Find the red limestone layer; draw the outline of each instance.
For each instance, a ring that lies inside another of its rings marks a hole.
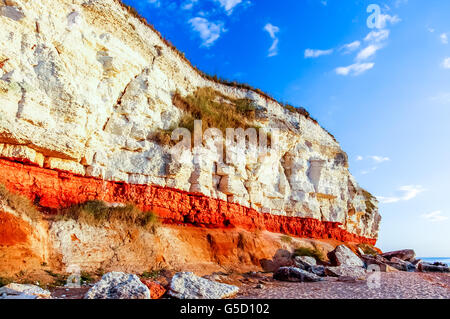
[[[114,203],[134,202],[143,209],[153,211],[167,223],[181,224],[186,223],[201,227],[214,228],[242,228],[248,230],[266,230],[271,232],[289,234],[294,236],[319,239],[333,239],[344,242],[366,243],[374,245],[377,239],[367,238],[353,234],[340,227],[341,223],[321,221],[316,219],[282,216],[260,213],[253,209],[234,203],[212,198],[199,194],[159,186],[130,184],[122,182],[112,182],[39,167],[15,162],[8,160],[0,159],[0,183],[4,184],[11,191],[22,194],[30,199],[36,204],[46,208],[56,209],[81,203],[91,200],[101,200]]]

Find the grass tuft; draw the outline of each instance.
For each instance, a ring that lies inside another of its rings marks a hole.
[[[193,132],[195,118],[203,120],[203,130],[210,128],[219,128],[224,134],[227,128],[236,128],[240,127],[246,129],[252,127],[250,122],[255,119],[256,107],[251,99],[236,99],[230,98],[210,88],[205,88],[200,88],[193,94],[183,98],[179,93],[175,93],[173,100],[174,105],[186,112],[188,114],[180,121],[180,127],[184,127]]]
[[[225,138],[227,128],[257,128],[252,124],[256,115],[256,106],[252,100],[248,99],[236,99],[228,97],[215,90],[207,88],[200,88],[194,93],[186,97],[182,97],[177,91],[173,97],[173,104],[184,112],[184,114],[178,123],[178,127],[187,129],[193,133],[195,120],[202,120],[202,131],[212,128],[216,128],[222,131]],[[172,132],[175,128],[167,130],[159,130],[152,135],[152,140],[163,145],[170,145],[174,143],[171,139]]]
[[[12,209],[18,213],[29,217],[33,221],[38,221],[41,215],[37,208],[29,199],[24,196],[14,193],[10,191],[2,184],[0,184],[0,197],[5,203],[7,205]]]
[[[323,261],[325,260],[325,257],[323,253],[319,249],[315,248],[300,247],[300,248],[295,249],[294,253],[294,257],[297,256],[309,256],[315,258],[316,260]]]
[[[285,243],[289,244],[292,243],[293,240],[292,237],[291,237],[287,235],[282,235],[281,237],[280,235],[280,240]]]
[[[0,278],[0,287],[6,286],[7,285],[13,282],[13,280],[9,278],[1,277]]]
[[[123,223],[131,226],[134,225],[154,232],[159,225],[159,218],[152,212],[143,212],[138,207],[133,204],[129,204],[121,206],[116,206],[108,204],[102,201],[94,200],[62,209],[57,217],[63,220],[72,219],[82,223],[94,226],[102,226],[105,222],[116,223]]]
[[[367,244],[358,244],[358,247],[365,253],[363,254],[369,255],[376,256],[380,253],[374,248],[374,246]]]
[[[142,273],[140,277],[146,279],[157,279],[161,274],[162,270],[160,269],[156,270],[153,270]]]

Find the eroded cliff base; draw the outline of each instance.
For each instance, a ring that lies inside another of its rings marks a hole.
[[[233,273],[245,273],[251,271],[271,271],[291,260],[291,255],[295,249],[304,248],[320,252],[325,259],[328,253],[342,242],[334,240],[302,239],[263,231],[252,232],[242,229],[210,229],[191,226],[161,224],[152,231],[120,224],[107,223],[102,228],[70,220],[59,220],[55,217],[45,216],[39,221],[26,221],[14,213],[0,212],[0,221],[2,225],[0,232],[0,257],[2,261],[0,268],[0,278],[16,282],[39,282],[43,284],[51,284],[58,280],[65,279],[78,270],[85,276],[95,277],[110,271],[121,271],[139,274],[152,273],[162,271],[192,271],[202,276],[216,272]],[[356,250],[358,245],[349,243]],[[45,229],[41,234],[36,229]],[[9,231],[14,228],[14,233]]]

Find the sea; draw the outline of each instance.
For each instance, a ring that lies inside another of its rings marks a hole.
[[[450,257],[420,257],[417,259],[420,259],[424,261],[425,262],[431,263],[431,264],[435,262],[440,262],[445,263],[450,266]]]

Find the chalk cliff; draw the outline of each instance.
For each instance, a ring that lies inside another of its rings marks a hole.
[[[143,208],[152,210],[169,221],[216,227],[243,227],[250,230],[257,227],[271,231],[307,237],[332,238],[337,240],[376,243],[380,219],[376,199],[358,186],[348,169],[348,157],[330,134],[303,112],[294,112],[259,91],[214,81],[197,70],[177,51],[165,42],[159,34],[115,0],[0,0],[0,182],[12,191],[26,195],[42,208],[58,208],[94,199],[116,202],[134,202]],[[169,131],[178,125],[186,111],[174,102],[174,95],[186,97],[195,93],[199,88],[210,88],[223,97],[251,100],[257,111],[250,124],[267,132],[276,127],[281,132],[276,151],[256,158],[246,158],[219,164],[207,146],[186,154],[180,163],[170,156],[169,145],[157,142],[153,137],[158,132]],[[194,155],[202,153],[201,160],[195,162]]]

